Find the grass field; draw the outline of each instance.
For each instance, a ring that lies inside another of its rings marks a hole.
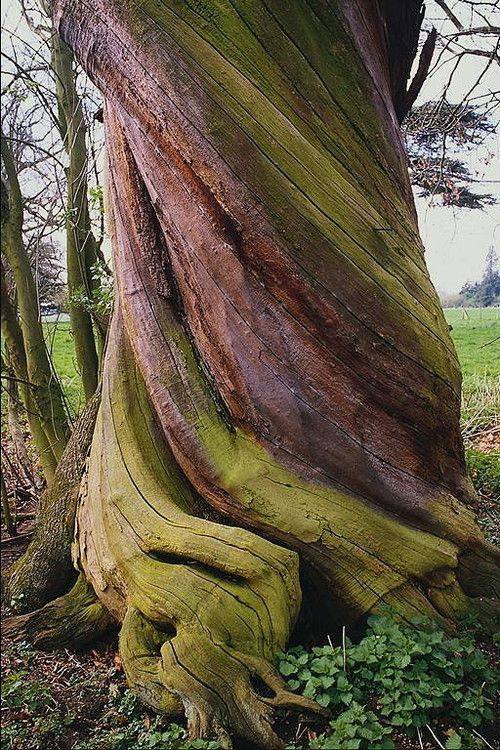
[[[47,346],[52,358],[53,363],[62,385],[72,416],[77,415],[84,403],[81,380],[77,368],[73,339],[69,322],[53,322],[44,324]]]
[[[450,308],[445,310],[445,316],[448,323],[452,326],[451,335],[456,347],[464,377],[464,381],[471,377],[500,377],[500,308]]]
[[[450,308],[445,310],[446,319],[452,328],[451,333],[462,369],[463,378],[462,391],[462,427],[466,440],[476,436],[480,431],[497,423],[500,419],[500,308]]]

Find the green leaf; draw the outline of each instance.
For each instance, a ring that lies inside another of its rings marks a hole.
[[[331,702],[331,698],[328,693],[321,693],[321,694],[317,696],[315,700],[320,706],[325,707],[329,706]]]
[[[340,674],[337,679],[337,686],[339,690],[345,690],[350,687],[349,686],[349,682],[345,675],[346,674]]]
[[[297,667],[292,664],[289,662],[281,662],[279,666],[279,670],[282,675],[287,676],[288,676],[297,672]]]
[[[461,738],[456,731],[450,730],[448,738],[445,746],[447,750],[459,750],[463,747]]]

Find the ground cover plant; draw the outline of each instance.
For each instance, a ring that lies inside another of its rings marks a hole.
[[[435,748],[441,745],[449,750],[495,746],[493,722],[500,676],[492,643],[488,647],[474,621],[464,621],[455,634],[448,634],[428,621],[403,622],[387,611],[369,618],[364,635],[355,643],[346,637],[307,649],[297,645],[277,655],[278,669],[291,690],[314,699],[329,713],[321,722],[310,723],[307,717],[280,717],[290,750],[390,750],[396,748]],[[3,658],[6,669],[2,694],[2,739],[8,750],[44,750],[48,748],[79,750],[131,750],[147,748],[158,750],[222,750],[218,742],[205,740],[188,741],[184,726],[147,711],[126,686],[119,660],[112,657],[112,644],[102,647],[91,655],[97,670],[93,677],[88,676],[88,656],[73,656],[66,652],[59,653],[55,675],[46,669],[53,656],[33,651],[27,644],[9,646]],[[80,700],[71,699],[77,690]]]
[[[334,713],[329,729],[311,742],[309,748],[360,750],[372,748],[393,749],[403,734],[420,740],[425,733],[435,731],[449,747],[462,747],[475,742],[473,731],[494,718],[493,707],[499,684],[499,671],[491,666],[487,655],[476,647],[472,621],[463,622],[456,634],[449,635],[430,621],[420,620],[408,624],[386,613],[369,618],[365,635],[358,643],[347,642],[335,647],[330,644],[306,650],[299,646],[278,655],[279,668],[290,688],[315,700]]]

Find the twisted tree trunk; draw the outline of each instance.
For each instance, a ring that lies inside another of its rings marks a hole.
[[[66,593],[76,578],[76,572],[72,563],[71,550],[74,535],[75,519],[79,495],[80,484],[89,451],[100,401],[99,388],[81,412],[52,480],[41,497],[34,536],[25,552],[6,572],[2,582],[2,597],[12,610],[18,612],[28,612],[41,607],[54,598]]]
[[[228,745],[230,731],[265,748],[281,747],[270,723],[276,706],[314,707],[286,691],[272,667],[273,654],[287,642],[302,603],[298,563],[333,607],[329,627],[355,619],[386,601],[405,617],[421,612],[448,621],[472,604],[472,597],[495,598],[498,574],[493,550],[486,545],[465,503],[472,497],[459,430],[460,373],[448,330],[425,266],[396,115],[405,112],[402,91],[416,46],[422,2],[297,0],[293,2],[148,0],[144,2],[57,0],[53,13],[58,29],[105,96],[112,224],[117,296],[103,375],[103,393],[78,515],[75,550],[78,565],[104,607],[121,625],[120,647],[128,679],[145,701],[169,713],[185,708],[192,736],[218,735]],[[74,607],[75,592],[46,615]]]

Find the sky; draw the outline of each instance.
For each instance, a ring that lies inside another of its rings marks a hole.
[[[451,207],[439,207],[431,208],[426,201],[417,198],[416,202],[422,239],[426,250],[426,260],[430,275],[436,289],[443,294],[452,294],[459,291],[466,281],[476,281],[481,277],[485,262],[486,255],[490,246],[496,247],[498,252],[500,248],[500,212],[498,204],[483,211],[463,209],[454,211]]]
[[[499,203],[481,210],[472,210],[430,205],[428,200],[416,197],[416,203],[421,234],[426,250],[426,259],[432,281],[439,293],[448,295],[458,292],[466,281],[475,281],[481,277],[487,252],[490,246],[495,246],[500,256],[500,138],[498,133],[487,143],[491,158],[486,168],[483,163],[484,151],[470,154],[469,164],[478,176],[488,180],[487,192],[498,196]],[[462,94],[469,89],[484,66],[485,58],[469,56],[464,58],[458,73],[453,80],[450,99],[459,101]],[[446,64],[425,83],[417,103],[439,98],[449,76],[450,64]],[[2,11],[2,25],[10,29],[18,27],[18,32],[22,34],[17,0],[7,0]],[[482,93],[500,89],[500,74],[498,66],[492,65],[477,91]],[[433,0],[427,2],[427,24],[433,23],[445,34],[454,29],[448,22],[437,21],[438,16],[442,16]],[[500,26],[500,11],[491,12],[489,22]],[[457,14],[461,9],[460,0],[448,0]]]
[[[487,252],[490,246],[494,246],[500,256],[500,137],[498,132],[488,142],[487,149],[493,156],[486,168],[481,158],[484,154],[484,148],[471,155],[469,165],[488,181],[484,191],[497,196],[498,203],[483,210],[456,209],[452,207],[430,206],[427,200],[416,198],[420,230],[426,251],[426,262],[433,282],[438,291],[448,294],[458,292],[466,281],[475,281],[481,277]],[[485,58],[470,56],[462,61],[457,74],[453,79],[452,98],[457,101],[468,91],[484,67]],[[425,82],[417,103],[439,98],[448,79],[451,63],[445,65]],[[481,93],[500,90],[500,69],[493,63],[475,93]],[[447,22],[436,21],[443,15],[431,0],[427,4],[426,23],[436,25],[440,33],[450,33],[454,28]],[[488,22],[500,26],[500,11],[489,11]],[[460,1],[452,0],[448,3],[457,14],[461,8]],[[461,19],[466,23],[468,19],[461,14]]]

